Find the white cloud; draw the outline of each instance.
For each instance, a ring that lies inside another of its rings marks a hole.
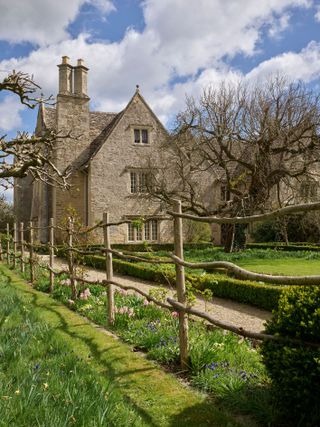
[[[19,112],[25,108],[21,104],[14,96],[8,95],[0,103],[0,132],[7,132],[12,130],[17,129],[21,126],[22,122]]]
[[[316,8],[315,19],[317,22],[320,22],[320,6],[317,6]]]
[[[270,27],[268,32],[269,36],[273,38],[277,38],[280,37],[284,30],[286,30],[289,26],[290,17],[291,17],[289,13],[284,13],[279,19],[275,20],[273,24]]]
[[[116,8],[113,3],[109,0],[87,0],[88,3],[90,3],[98,9],[104,14],[108,14],[116,10]]]
[[[29,0],[21,2],[21,0],[0,0],[0,39],[14,43],[25,42],[29,42],[41,45],[46,45],[50,43],[55,43],[70,38],[66,30],[67,26],[74,21],[82,5],[89,2],[103,13],[109,13],[115,9],[112,2],[109,0],[43,0]]]
[[[290,7],[309,7],[311,2],[304,0],[243,0],[200,0],[189,2],[186,8],[186,0],[145,0],[142,4],[145,20],[145,28],[141,33],[129,28],[123,39],[115,43],[101,42],[90,43],[89,35],[81,34],[75,39],[70,39],[65,33],[66,22],[74,19],[80,6],[85,0],[70,0],[65,3],[67,10],[56,29],[57,33],[54,38],[50,34],[51,20],[43,35],[50,35],[51,42],[42,46],[24,58],[14,58],[0,62],[0,69],[9,71],[15,69],[32,73],[47,95],[57,93],[58,71],[56,66],[60,61],[62,55],[69,55],[73,64],[79,58],[84,58],[89,68],[89,94],[96,109],[118,111],[127,103],[129,98],[134,92],[136,83],[140,84],[142,93],[158,114],[165,119],[182,107],[185,93],[197,95],[205,85],[225,79],[238,80],[242,73],[229,69],[223,63],[223,59],[238,54],[251,55],[255,53],[263,29],[279,26],[284,30]],[[90,0],[92,4],[108,13],[113,10],[112,3],[104,0]],[[251,73],[256,74],[264,70],[275,68],[275,64],[267,61]],[[28,5],[39,1],[40,9],[43,2],[39,0],[28,0]],[[177,77],[184,82],[176,83]],[[41,22],[41,31],[45,30]],[[312,49],[308,48],[310,56]]]
[[[320,78],[320,43],[312,41],[303,49],[299,52],[288,52],[274,57],[261,63],[249,73],[246,76],[247,79],[260,79],[266,78],[272,74],[277,73],[281,73],[291,79],[297,80],[298,79],[308,82]]]

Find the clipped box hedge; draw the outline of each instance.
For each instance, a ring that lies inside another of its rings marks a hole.
[[[271,249],[287,251],[320,251],[320,246],[312,244],[304,243],[292,243],[288,245],[287,245],[283,243],[250,243],[246,244],[246,249]]]
[[[209,289],[212,290],[214,296],[231,299],[239,302],[246,303],[271,311],[276,307],[281,294],[286,288],[279,286],[249,281],[245,281],[222,275],[207,274],[202,276],[186,273],[186,280],[193,285],[193,287],[199,290]],[[170,282],[174,287],[175,283],[175,271],[165,270],[162,266],[125,261],[113,258],[113,265],[114,271],[118,273],[164,284]],[[99,269],[105,270],[105,257],[94,255],[87,255],[83,257],[83,263],[88,266]]]

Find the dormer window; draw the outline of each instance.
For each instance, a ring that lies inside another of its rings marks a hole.
[[[149,144],[149,133],[148,129],[139,129],[135,128],[134,131],[134,143],[137,144]]]

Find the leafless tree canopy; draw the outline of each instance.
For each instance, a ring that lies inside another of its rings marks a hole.
[[[319,97],[299,83],[289,83],[283,78],[277,77],[254,87],[243,84],[234,86],[223,83],[219,87],[206,89],[198,102],[192,98],[187,99],[186,109],[178,115],[176,131],[163,148],[170,151],[170,166],[166,167],[165,173],[154,178],[153,195],[167,201],[170,197],[177,196],[183,200],[185,210],[189,210],[201,215],[222,213],[232,216],[242,216],[264,211],[276,200],[278,204],[293,202],[293,191],[299,182],[306,179],[314,180],[318,177],[317,164],[319,160],[319,128],[320,118]],[[218,205],[207,204],[200,188],[208,184],[209,179],[213,192],[215,182],[223,185],[226,196],[224,202]],[[171,182],[180,182],[175,187]]]
[[[6,135],[0,136],[0,184],[3,188],[7,188],[13,185],[13,178],[23,178],[29,174],[35,179],[41,180],[51,185],[66,186],[68,173],[67,171],[61,172],[57,169],[52,161],[52,157],[54,146],[54,142],[57,136],[54,131],[48,131],[40,135],[30,135],[25,132],[19,132],[15,139],[7,140]],[[41,102],[48,102],[51,98],[44,100],[36,96],[40,87],[33,81],[33,77],[21,72],[12,71],[0,84],[0,91],[6,91],[14,94],[18,96],[21,103],[29,108],[34,108]],[[59,138],[64,137],[59,134]]]

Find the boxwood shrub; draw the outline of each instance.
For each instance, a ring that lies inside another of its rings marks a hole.
[[[320,426],[320,347],[312,347],[305,344],[293,345],[289,343],[279,343],[268,341],[263,344],[262,349],[264,361],[273,383],[275,399],[280,406],[282,418],[279,422],[289,426]],[[309,342],[320,344],[320,286],[313,287],[291,287],[288,291],[281,295],[277,309],[274,311],[272,319],[267,324],[267,332],[287,337],[297,338]]]
[[[315,245],[308,243],[291,243],[287,245],[283,243],[279,243],[275,242],[277,243],[250,243],[246,244],[246,248],[251,249],[273,249],[287,251],[320,251],[320,247],[319,245]]]

